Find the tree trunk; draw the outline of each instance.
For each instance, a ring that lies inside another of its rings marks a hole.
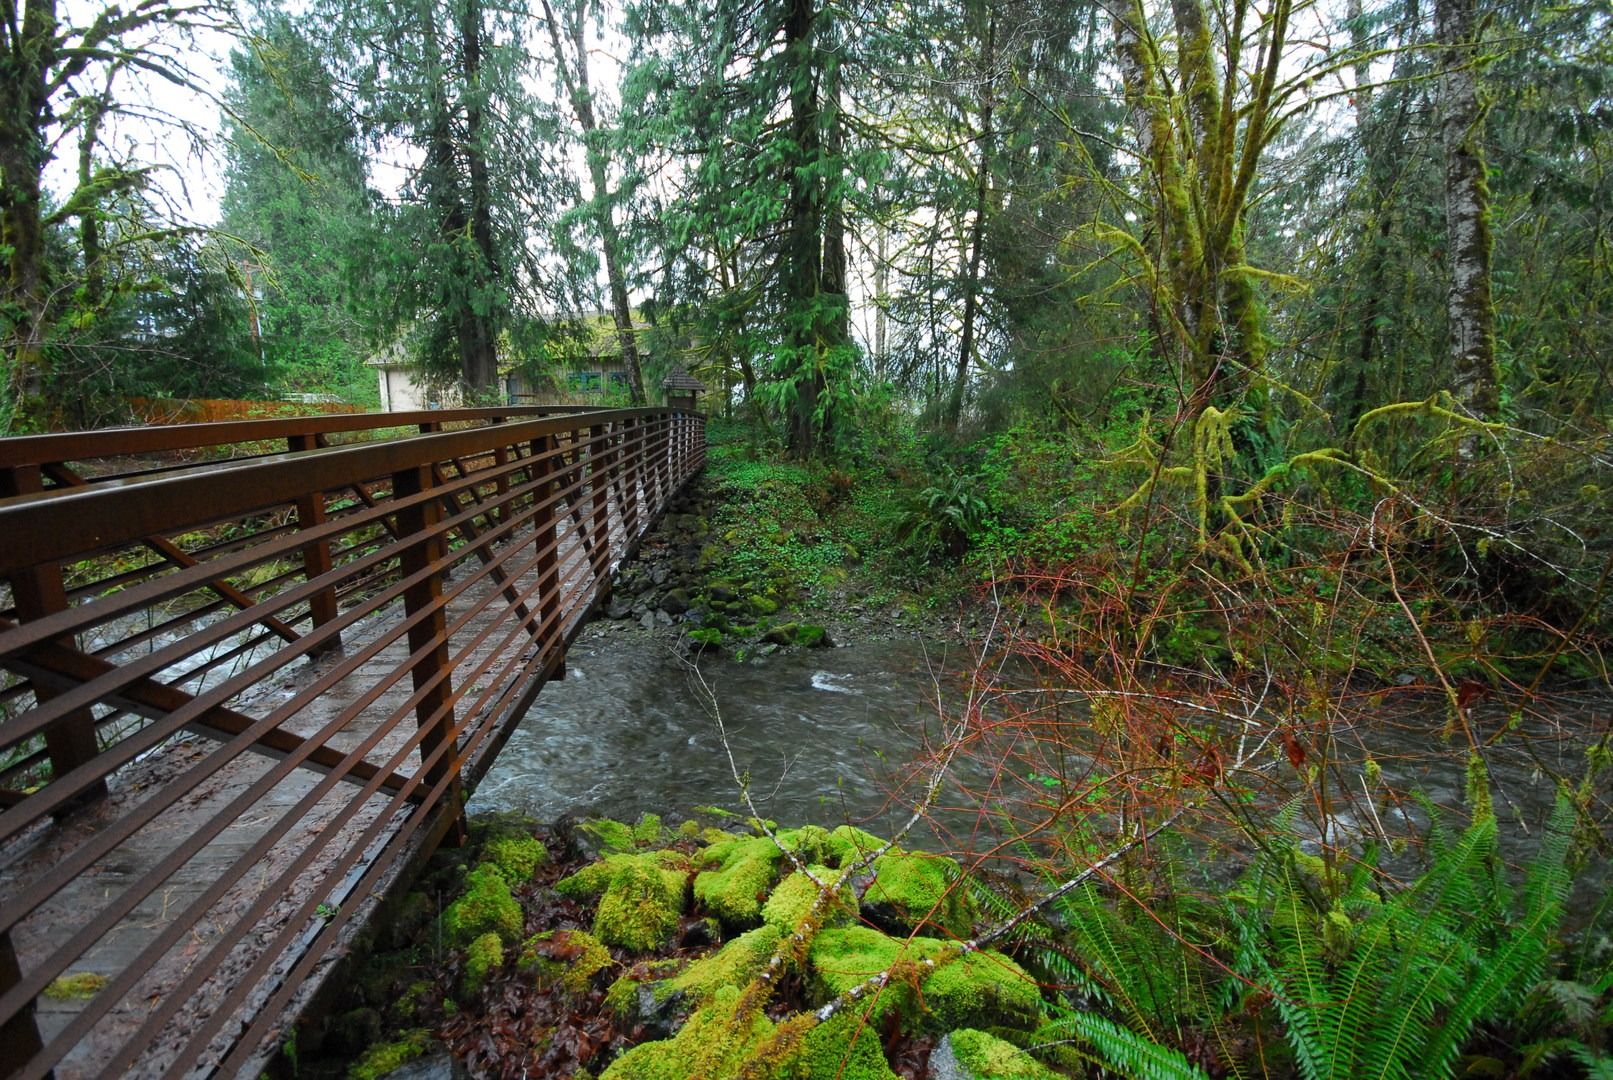
[[[562,44],[559,27],[549,0],[543,0],[543,8],[549,28],[557,65],[582,132],[592,188],[592,213],[599,232],[611,303],[612,314],[625,369],[628,375],[631,399],[634,404],[643,405],[647,399],[624,270],[620,236],[610,203],[609,164],[594,110],[590,84],[583,13],[579,5],[567,9],[567,35],[572,45],[572,56],[568,61]]]
[[[779,373],[790,386],[786,426],[789,449],[799,457],[810,457],[817,449],[820,435],[819,400],[825,386],[822,360],[821,299],[823,222],[820,194],[822,187],[816,168],[821,156],[819,104],[814,52],[815,0],[788,0],[783,27],[786,62],[790,75],[790,113],[793,153],[786,165],[788,193],[786,236],[780,255],[779,271],[784,301],[790,309],[785,340],[785,368]]]
[[[988,9],[982,68],[980,156],[977,172],[973,219],[970,232],[970,246],[964,284],[964,308],[959,351],[952,387],[943,419],[947,428],[956,429],[959,422],[975,346],[979,285],[994,142],[993,133],[995,17]]]
[[[470,189],[471,275],[475,300],[461,309],[461,376],[473,395],[497,389],[499,378],[496,327],[492,313],[499,274],[491,206],[492,200],[484,132],[483,89],[481,85],[482,52],[480,0],[465,0],[461,18],[461,42],[466,124],[465,157]]]
[[[40,391],[47,361],[43,345],[47,300],[41,175],[50,154],[41,136],[48,100],[47,74],[55,60],[56,0],[30,0],[24,13],[19,37],[12,37],[5,64],[0,66],[0,244],[6,267],[3,301],[4,343],[8,382],[13,401]]]
[[[1452,397],[1460,407],[1479,419],[1491,419],[1497,412],[1499,380],[1494,353],[1489,196],[1480,141],[1483,118],[1474,66],[1478,59],[1473,0],[1435,0],[1435,37],[1440,47],[1441,131],[1445,162],[1445,192],[1449,286],[1447,305]],[[1479,448],[1478,436],[1468,436],[1460,443],[1463,457],[1472,457]]]

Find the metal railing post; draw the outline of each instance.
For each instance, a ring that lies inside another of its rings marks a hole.
[[[439,564],[445,556],[445,544],[439,528],[443,513],[439,500],[426,499],[396,510],[401,575],[407,578],[426,571],[424,579],[406,588],[403,595],[406,615],[425,614],[408,629],[407,640],[411,655],[418,656],[410,669],[415,692],[424,692],[416,708],[417,723],[424,732],[420,742],[422,761],[442,747],[445,751],[425,771],[425,779],[433,790],[441,789],[458,821],[451,835],[457,835],[456,845],[465,839],[463,800],[458,772],[458,756],[452,733],[455,720],[452,701],[449,648],[446,631],[446,613],[442,598],[443,571]],[[402,500],[429,490],[433,485],[432,467],[421,465],[392,474],[393,500]]]
[[[596,580],[604,582],[610,566],[609,489],[608,473],[611,456],[604,426],[595,424],[589,428],[587,464],[592,505],[593,553],[593,567]]]
[[[539,480],[534,496],[534,532],[535,568],[538,579],[539,628],[536,642],[540,655],[561,639],[561,584],[558,566],[558,542],[557,515],[555,509],[556,481],[564,475],[563,463],[554,436],[540,436],[531,442],[532,457]],[[556,666],[557,675],[563,671],[563,657]]]
[[[641,466],[638,455],[641,447],[637,445],[636,435],[641,426],[632,417],[622,420],[621,456],[622,466],[620,470],[623,496],[623,521],[628,544],[638,535],[640,496],[639,482]]]
[[[99,752],[94,715],[87,707],[74,710],[44,731],[44,740],[54,779],[94,759]],[[9,578],[18,618],[24,623],[67,609],[68,602],[59,563],[45,563],[11,574]],[[0,498],[38,493],[43,490],[42,475],[39,467],[0,469]],[[78,800],[80,804],[94,801],[107,795],[105,779],[99,778],[88,785]],[[59,690],[34,682],[33,689],[36,701],[43,704],[58,696]],[[76,643],[67,640],[62,643],[72,648]]]
[[[324,492],[311,492],[295,500],[298,527],[306,531],[327,521],[327,508]],[[320,540],[305,546],[301,549],[306,581],[328,573],[334,567],[329,540]],[[334,585],[310,597],[311,632],[335,620],[339,614],[337,597]],[[288,438],[289,448],[294,452],[315,449],[319,444],[317,435],[293,435]],[[342,647],[339,630],[309,654],[316,656]]]

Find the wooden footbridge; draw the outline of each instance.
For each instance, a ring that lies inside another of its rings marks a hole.
[[[258,1075],[298,1016],[330,992],[347,944],[438,844],[463,830],[463,802],[548,678],[563,677],[566,648],[636,542],[704,461],[704,418],[682,410],[563,410],[534,407],[248,421],[0,439],[0,1078]]]

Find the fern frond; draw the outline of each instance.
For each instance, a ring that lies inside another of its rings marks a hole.
[[[1189,1062],[1179,1050],[1164,1046],[1136,1032],[1093,1014],[1077,1013],[1044,1026],[1036,1033],[1044,1043],[1059,1039],[1074,1039],[1091,1048],[1094,1062],[1131,1080],[1209,1080],[1204,1072]]]

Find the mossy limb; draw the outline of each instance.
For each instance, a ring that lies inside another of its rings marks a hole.
[[[831,855],[830,864],[839,867],[844,867],[862,859],[866,855],[884,847],[886,842],[874,835],[849,825],[841,825],[830,833]]]
[[[733,939],[716,952],[694,962],[676,976],[657,985],[654,989],[658,998],[664,999],[674,993],[684,993],[696,1006],[712,1000],[723,987],[744,987],[754,980],[767,966],[778,946],[781,934],[779,929],[771,925],[765,925]]]
[[[808,866],[809,875],[798,872],[788,875],[772,892],[762,909],[764,923],[786,933],[795,931],[819,897],[819,882],[837,894],[822,911],[818,926],[842,924],[856,917],[858,910],[857,898],[849,882],[840,883],[840,872],[823,865]]]
[[[490,932],[497,933],[503,943],[513,946],[520,941],[524,919],[521,907],[513,897],[501,872],[489,863],[472,870],[467,877],[467,891],[445,911],[442,922],[445,939],[451,947],[466,948],[477,938]]]
[[[890,981],[879,993],[870,1017],[884,1018],[893,1008],[902,1012],[905,1030],[939,1032],[976,1024],[1010,1027],[1032,1027],[1043,1014],[1038,986],[1015,961],[994,952],[970,952],[958,958],[956,947],[934,938],[897,939],[868,927],[823,930],[814,940],[809,955],[816,994],[821,1001],[831,1000],[884,971],[891,971]]]
[[[965,939],[970,936],[975,913],[968,889],[961,883],[962,871],[956,861],[940,856],[917,852],[885,854],[876,860],[874,866],[876,877],[862,897],[877,921],[887,921],[904,930],[915,931],[927,925],[953,938]]]
[[[460,986],[461,993],[468,997],[478,994],[491,976],[503,966],[504,958],[503,944],[498,933],[490,932],[475,939],[468,948],[465,967]]]

